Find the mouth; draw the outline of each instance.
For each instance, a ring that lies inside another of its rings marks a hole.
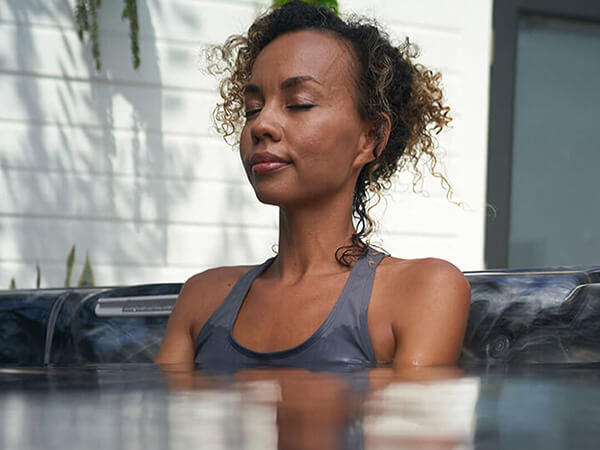
[[[251,169],[254,174],[264,174],[273,172],[284,168],[292,164],[290,161],[278,156],[271,153],[265,152],[255,154],[251,157],[250,162]]]

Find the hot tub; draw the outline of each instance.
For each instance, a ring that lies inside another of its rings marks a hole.
[[[181,284],[167,284],[109,288],[0,291],[0,448],[192,448],[377,448],[597,448],[600,426],[600,266],[466,273],[472,287],[472,306],[459,366],[394,371],[386,367],[358,370],[256,369],[219,374],[201,367],[152,364]]]

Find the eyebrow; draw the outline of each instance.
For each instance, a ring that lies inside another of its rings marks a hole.
[[[303,75],[305,76],[297,76],[288,78],[282,82],[280,86],[282,90],[283,89],[287,89],[297,85],[304,82],[313,82],[318,84],[322,84],[321,83],[311,76],[307,75]]]
[[[288,89],[302,83],[307,82],[313,82],[320,85],[321,83],[313,77],[308,75],[301,76],[296,76],[285,79],[280,85],[280,88],[283,90]],[[244,94],[249,94],[260,93],[261,91],[260,87],[255,84],[247,84],[244,90]]]

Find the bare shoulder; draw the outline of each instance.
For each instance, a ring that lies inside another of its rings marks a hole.
[[[208,270],[193,276],[186,281],[180,293],[169,319],[162,344],[155,361],[161,363],[188,363],[193,360],[194,350],[194,340],[199,330],[226,297],[228,291],[249,267],[224,267]]]
[[[252,266],[231,266],[229,267],[221,267],[209,269],[194,275],[185,282],[179,295],[176,306],[179,311],[184,310],[191,322],[208,318],[219,306],[233,286],[242,276],[246,272],[252,268]]]
[[[434,258],[412,259],[402,259],[387,257],[381,263],[377,270],[378,295],[382,297],[383,302],[391,309],[398,307],[402,308],[402,316],[406,316],[407,308],[428,309],[438,302],[452,303],[459,309],[463,310],[470,305],[471,297],[471,289],[469,283],[461,271],[451,263],[442,259]]]
[[[403,259],[388,257],[382,261],[378,270],[378,276],[385,289],[391,292],[398,292],[397,290],[428,293],[441,290],[447,293],[455,290],[470,297],[470,286],[465,276],[456,266],[445,260],[437,258]]]
[[[211,268],[192,276],[185,282],[184,287],[193,288],[215,286],[213,285],[223,283],[226,285],[234,284],[242,275],[254,266],[225,266],[223,267]]]
[[[465,276],[456,266],[445,260],[434,258],[403,260],[385,257],[377,274],[381,283],[379,293],[392,326],[396,346],[394,360],[394,365],[434,365],[456,362],[460,351],[469,312],[471,295],[470,286]]]

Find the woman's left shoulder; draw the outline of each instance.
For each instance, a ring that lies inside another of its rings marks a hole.
[[[428,299],[432,301],[440,297],[446,298],[453,297],[459,302],[470,302],[470,285],[461,270],[448,261],[432,257],[417,259],[400,259],[389,256],[383,259],[378,270],[378,276],[383,288],[392,295],[401,291],[408,294],[408,298]]]
[[[406,260],[387,257],[381,261],[376,273],[376,279],[377,313],[374,317],[379,318],[381,324],[389,323],[395,345],[393,360],[395,366],[418,365],[437,365],[454,363],[458,359],[466,328],[470,306],[470,285],[461,271],[448,261],[436,258]]]

